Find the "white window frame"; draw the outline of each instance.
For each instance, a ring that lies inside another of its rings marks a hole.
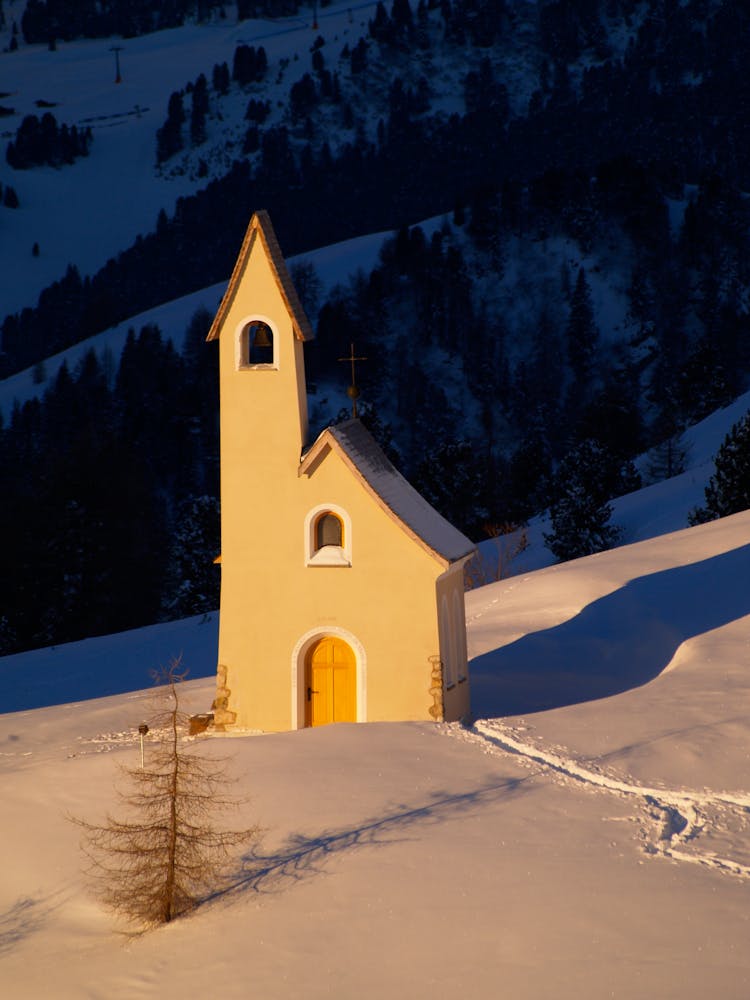
[[[344,508],[336,504],[318,504],[307,513],[304,524],[304,554],[306,566],[348,567],[352,566],[352,533],[351,518]],[[315,528],[318,518],[322,515],[330,512],[341,520],[343,527],[343,546],[328,545],[316,550]]]

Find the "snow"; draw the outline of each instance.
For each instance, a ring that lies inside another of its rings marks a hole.
[[[491,584],[466,595],[475,723],[471,726],[406,723],[331,726],[291,733],[197,740],[198,753],[227,752],[244,796],[236,822],[263,826],[263,842],[236,870],[233,885],[189,918],[143,936],[129,936],[87,891],[71,814],[96,820],[113,808],[119,763],[138,764],[138,724],[147,719],[144,692],[130,690],[148,668],[181,651],[186,665],[210,672],[216,623],[195,619],[0,660],[1,697],[27,692],[26,710],[0,715],[0,766],[6,863],[0,883],[0,969],[6,994],[18,998],[55,997],[135,1000],[193,995],[278,998],[383,997],[441,998],[506,994],[525,1000],[547,997],[699,998],[709,993],[740,1000],[750,991],[747,894],[750,871],[750,682],[750,598],[743,584],[750,572],[750,512]],[[188,710],[208,709],[214,686],[209,676],[184,685]],[[87,675],[96,694],[103,673],[125,693],[73,703]],[[498,697],[513,689],[518,715],[498,715]],[[613,679],[618,690],[596,698],[601,677]],[[51,692],[60,703],[30,707]],[[534,711],[534,699],[553,702],[545,711]]]
[[[188,651],[184,662],[192,678],[213,676],[216,669],[216,651],[218,640],[218,615],[207,614],[168,623],[130,630],[119,635],[93,638],[0,657],[0,711],[8,712],[57,704],[64,701],[94,698],[148,687],[152,682],[152,672],[164,667]]]
[[[737,1000],[750,996],[747,893],[750,874],[750,512],[686,530],[687,512],[702,501],[714,455],[729,427],[750,409],[750,393],[686,432],[688,472],[615,501],[613,518],[627,545],[555,567],[543,544],[544,520],[529,524],[527,550],[512,563],[512,575],[466,595],[474,722],[467,726],[406,723],[331,726],[291,733],[196,740],[197,753],[228,753],[243,801],[236,822],[265,828],[259,850],[239,864],[231,887],[187,919],[144,936],[129,936],[87,891],[72,814],[96,821],[116,805],[119,766],[139,759],[138,724],[147,719],[150,672],[180,654],[193,679],[184,688],[187,709],[206,712],[213,698],[218,615],[210,615],[0,658],[0,775],[3,791],[0,964],[4,995],[17,999],[134,1000],[222,994],[227,1000],[407,996],[418,1000],[506,995],[522,1000],[616,997],[692,1000],[710,994]],[[57,121],[74,123],[99,114],[91,157],[61,171],[14,172],[0,162],[0,183],[16,187],[22,208],[1,211],[2,314],[27,305],[72,262],[87,274],[154,224],[157,211],[199,186],[187,159],[183,176],[144,173],[171,92],[230,56],[238,40],[265,45],[271,60],[310,54],[310,24],[304,17],[279,27],[255,22],[186,28],[125,42],[122,84],[114,86],[111,40],[34,47],[0,56],[0,92],[11,92],[17,118],[4,120],[12,131],[39,98],[60,100]],[[195,308],[216,309],[224,283],[143,314],[46,362],[48,381],[64,357],[73,370],[89,347],[118,356],[128,328],[154,322],[178,345]],[[385,233],[309,253],[325,289],[374,264]],[[28,370],[0,383],[0,413],[44,390]],[[622,298],[605,296],[594,265],[587,268],[598,313],[624,323]],[[345,3],[319,13],[343,38],[349,30]],[[555,262],[568,248],[551,246]]]

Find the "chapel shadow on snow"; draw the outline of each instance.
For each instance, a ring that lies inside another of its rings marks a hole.
[[[500,801],[504,801],[530,790],[529,777],[504,779],[498,782],[487,783],[471,791],[456,793],[441,791],[433,793],[424,803],[415,805],[399,803],[378,817],[366,819],[360,823],[314,834],[292,834],[278,850],[266,853],[259,847],[241,860],[241,867],[230,877],[228,887],[213,895],[213,900],[249,890],[260,893],[280,892],[303,880],[325,874],[326,865],[334,856],[366,848],[386,848],[407,839],[410,831],[419,836],[424,828],[444,822],[457,815],[464,816]]]
[[[611,696],[641,686],[658,676],[669,664],[682,642],[750,614],[750,544],[705,560],[636,578],[612,593],[586,606],[573,618],[557,626],[533,633],[471,660],[472,712],[475,718],[526,714]]]

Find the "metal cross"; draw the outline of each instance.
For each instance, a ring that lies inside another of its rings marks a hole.
[[[360,392],[356,384],[355,362],[368,360],[368,357],[359,356],[355,356],[354,348],[354,344],[350,343],[350,356],[336,359],[341,362],[350,362],[351,366],[351,384],[347,389],[347,395],[352,399],[352,418],[357,419],[357,402]]]

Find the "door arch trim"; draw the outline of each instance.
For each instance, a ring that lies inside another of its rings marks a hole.
[[[367,689],[367,662],[364,646],[354,634],[337,626],[322,626],[310,630],[300,637],[295,645],[291,659],[291,729],[305,729],[305,663],[308,652],[318,640],[328,637],[334,637],[342,640],[352,649],[355,658],[356,674],[357,723],[367,721],[366,693]]]

